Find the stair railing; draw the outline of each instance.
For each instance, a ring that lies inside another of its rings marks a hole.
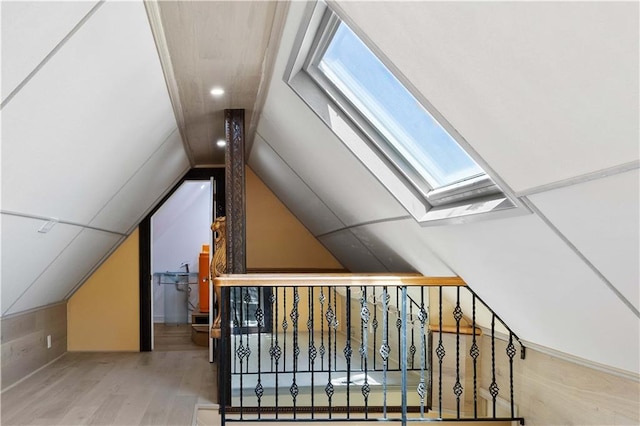
[[[409,422],[488,421],[525,421],[518,415],[514,395],[514,360],[518,343],[524,360],[524,347],[518,338],[502,321],[459,277],[427,277],[416,274],[239,274],[217,276],[214,283],[220,289],[221,311],[219,353],[219,399],[222,422],[287,421],[394,421]],[[503,354],[496,350],[496,325],[504,327],[509,337]],[[478,316],[480,310],[485,321],[490,317],[490,336],[483,340]],[[507,375],[497,373],[501,364],[509,369]],[[491,357],[490,361],[482,362],[482,357]]]

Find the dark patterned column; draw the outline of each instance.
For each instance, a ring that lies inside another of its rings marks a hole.
[[[226,152],[225,161],[225,178],[227,237],[227,273],[246,273],[245,211],[245,184],[244,137],[244,109],[226,109],[225,114]]]

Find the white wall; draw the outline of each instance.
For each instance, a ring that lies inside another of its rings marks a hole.
[[[189,262],[189,270],[192,274],[189,281],[197,283],[197,279],[199,255],[203,244],[209,244],[210,232],[210,213],[211,209],[210,188],[210,183],[206,181],[185,181],[154,215],[152,219],[152,270],[154,274],[153,297],[154,322],[165,322],[165,293],[169,297],[175,297],[173,286],[159,285],[159,273],[167,272],[184,272],[186,268],[180,267],[184,262]],[[189,300],[194,306],[198,307],[198,288],[197,284],[190,284],[191,291]],[[172,287],[169,291],[166,287]],[[173,300],[167,302],[173,303]]]

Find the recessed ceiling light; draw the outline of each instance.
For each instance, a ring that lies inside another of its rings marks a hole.
[[[219,87],[215,87],[211,89],[210,93],[214,96],[222,96],[225,92],[223,88]]]
[[[222,139],[219,139],[216,143],[216,144],[218,147],[222,147],[226,146],[226,141]]]

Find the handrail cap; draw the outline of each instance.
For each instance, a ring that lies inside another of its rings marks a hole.
[[[215,284],[221,287],[285,287],[334,286],[453,286],[466,286],[464,280],[458,276],[446,277],[432,277],[414,273],[387,273],[383,274],[377,273],[358,274],[342,273],[327,273],[323,274],[313,273],[258,273],[254,274],[224,274],[214,279]]]

